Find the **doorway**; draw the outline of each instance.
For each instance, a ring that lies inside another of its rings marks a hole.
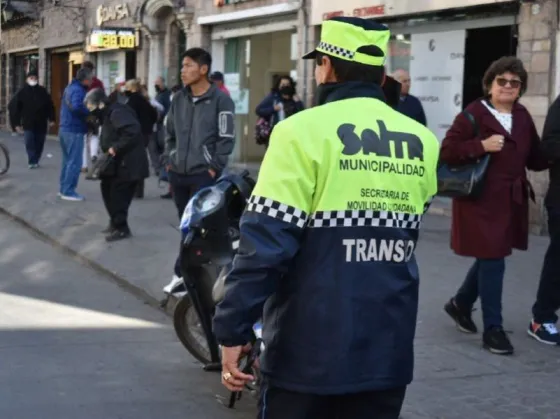
[[[61,103],[64,90],[68,84],[69,80],[69,53],[57,53],[55,54],[51,54],[50,59],[51,64],[50,79],[51,94],[55,108],[55,113],[56,119],[55,126],[49,130],[49,134],[55,134],[58,132]]]
[[[137,58],[136,56],[136,52],[135,50],[133,51],[126,51],[125,56],[125,80],[137,79],[136,78],[136,62]]]
[[[475,100],[483,96],[482,81],[485,72],[492,62],[503,56],[512,56],[516,55],[517,47],[517,27],[515,25],[484,28],[480,28],[467,30],[466,36],[464,70],[463,93],[463,108]]]

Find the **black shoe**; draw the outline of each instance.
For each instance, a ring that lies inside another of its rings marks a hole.
[[[500,327],[493,327],[484,332],[483,337],[483,347],[488,350],[492,353],[502,355],[510,355],[514,353],[514,349],[505,331]]]
[[[161,199],[172,199],[173,197],[172,193],[168,192],[168,193],[161,195],[160,196]]]
[[[114,230],[108,234],[104,239],[108,242],[112,242],[121,240],[126,239],[131,237],[131,235],[130,231],[126,231]]]
[[[101,233],[106,234],[112,233],[115,229],[114,228],[110,223],[105,229],[101,231]]]
[[[444,309],[447,314],[454,320],[458,329],[463,332],[473,334],[477,333],[477,327],[473,320],[471,315],[472,309],[466,310],[458,308],[454,301],[453,297],[445,304]]]

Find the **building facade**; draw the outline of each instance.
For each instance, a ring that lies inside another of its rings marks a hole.
[[[376,4],[366,0],[322,0],[312,2],[311,17],[311,27],[318,28],[323,20],[332,16],[357,16],[379,20],[389,26],[392,32],[389,57],[386,64],[388,72],[401,68],[410,71],[412,84],[411,93],[419,97],[426,111],[429,127],[441,141],[455,116],[469,103],[482,95],[482,75],[493,60],[505,55],[516,55],[522,60],[529,73],[528,90],[521,100],[533,116],[537,129],[541,134],[548,106],[559,93],[560,75],[557,63],[560,45],[558,41],[558,2],[550,0],[530,1],[483,0],[379,0]],[[536,233],[546,232],[544,201],[548,180],[547,173],[530,173],[529,177],[537,195],[535,204],[531,204],[531,228]],[[317,31],[310,28],[310,37],[317,36]],[[305,77],[312,78],[312,70],[308,69]]]

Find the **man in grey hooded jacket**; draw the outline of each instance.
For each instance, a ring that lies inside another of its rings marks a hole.
[[[173,191],[173,198],[180,218],[190,198],[200,189],[211,185],[227,165],[228,159],[233,150],[235,137],[234,114],[234,104],[231,98],[211,83],[208,78],[211,67],[211,55],[202,48],[192,48],[183,53],[181,76],[185,88],[175,94],[167,116],[165,154],[170,183]],[[181,277],[178,262],[175,267],[175,275]]]

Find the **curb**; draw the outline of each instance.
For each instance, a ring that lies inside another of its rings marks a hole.
[[[6,216],[44,242],[47,243],[70,256],[79,263],[88,267],[105,277],[146,304],[172,317],[175,301],[170,300],[165,309],[161,308],[160,301],[150,295],[144,290],[128,281],[127,279],[108,269],[99,263],[84,256],[70,247],[65,245],[37,228],[22,218],[0,207],[0,214]]]

